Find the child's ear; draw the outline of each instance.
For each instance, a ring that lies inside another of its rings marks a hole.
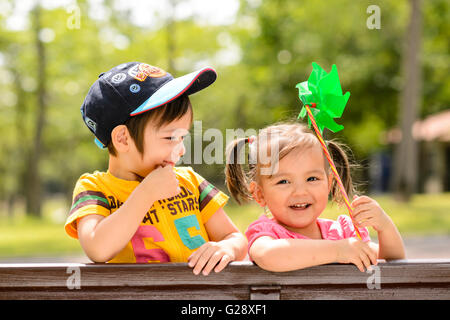
[[[264,207],[266,206],[266,202],[261,188],[258,183],[257,183],[254,181],[252,181],[249,186],[249,190],[252,195],[253,199],[262,207]]]
[[[119,152],[125,152],[129,150],[130,148],[131,137],[129,133],[128,128],[124,125],[117,125],[112,131],[111,136],[111,140],[113,144],[115,149]]]

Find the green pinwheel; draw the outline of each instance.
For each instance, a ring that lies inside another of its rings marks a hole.
[[[342,130],[343,126],[336,123],[333,119],[341,117],[350,95],[348,91],[344,96],[342,92],[336,66],[333,65],[330,73],[326,73],[318,64],[313,62],[313,69],[308,80],[297,84],[296,86],[299,90],[299,97],[303,104],[299,117],[303,118],[308,114],[308,122],[310,126],[312,125],[326,157],[329,163],[335,179],[344,199],[346,205],[350,216],[353,222],[353,211],[347,193],[331,156],[327,148],[327,144],[323,138],[323,129],[326,128],[334,132]],[[357,227],[355,228],[356,233],[360,240],[362,237]]]
[[[323,133],[323,129],[327,128],[333,132],[338,132],[345,127],[336,123],[333,119],[341,117],[351,92],[347,92],[343,95],[339,79],[336,65],[333,65],[331,71],[328,73],[321,68],[317,63],[312,62],[313,69],[307,81],[299,83],[295,87],[299,89],[299,97],[304,106],[302,108],[298,118],[304,118],[307,113],[305,105],[309,106],[321,133]],[[311,128],[311,122],[308,116],[309,125]]]

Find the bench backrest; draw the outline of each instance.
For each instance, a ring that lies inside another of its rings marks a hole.
[[[388,262],[381,261],[371,272],[362,273],[353,265],[333,264],[318,266],[290,272],[268,272],[249,262],[233,262],[224,271],[206,276],[195,276],[186,263],[160,264],[20,264],[0,264],[0,299],[177,299],[181,300],[188,299],[336,299],[450,299],[450,259],[448,260],[400,260]]]

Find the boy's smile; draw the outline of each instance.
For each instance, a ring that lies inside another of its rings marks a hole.
[[[192,120],[192,113],[190,109],[184,116],[169,123],[164,124],[157,129],[155,120],[149,120],[145,127],[143,137],[143,153],[139,152],[135,143],[132,138],[128,135],[126,152],[121,152],[118,158],[110,157],[110,162],[109,171],[115,176],[122,179],[140,181],[158,167],[174,166],[185,153],[185,148],[183,142],[184,138],[188,133]]]
[[[141,158],[141,161],[137,161],[137,163],[141,168],[142,175],[138,174],[142,177],[144,177],[149,173],[160,166],[164,167],[168,165],[174,166],[185,153],[185,149],[183,141],[191,125],[192,113],[190,111],[182,117],[162,126],[156,129],[153,121],[149,121],[145,129],[144,136],[144,153],[136,155]]]

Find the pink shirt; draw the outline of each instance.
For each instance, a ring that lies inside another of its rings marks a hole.
[[[250,225],[245,233],[248,240],[248,248],[250,249],[251,246],[256,239],[263,236],[268,236],[277,239],[309,239],[309,238],[298,233],[288,230],[279,224],[274,220],[263,215]],[[323,239],[330,240],[339,240],[353,237],[357,237],[356,232],[350,217],[346,215],[341,215],[335,220],[317,218],[317,223],[320,229]],[[370,241],[370,237],[367,228],[358,228],[359,231],[364,242]]]

